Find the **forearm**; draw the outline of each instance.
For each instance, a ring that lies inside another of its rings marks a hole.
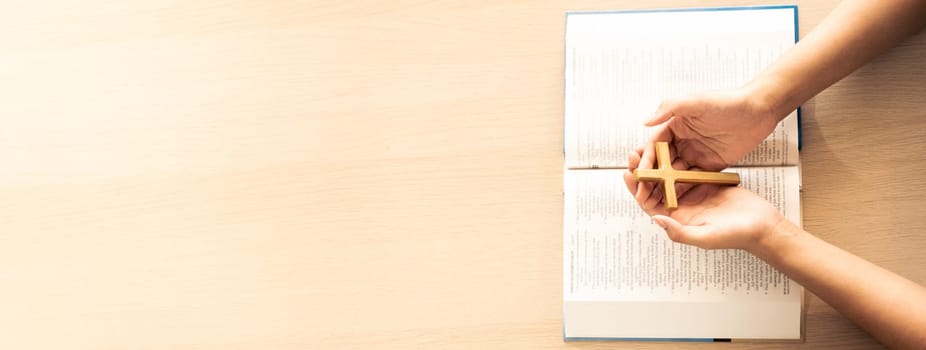
[[[846,0],[841,3],[815,28],[794,47],[750,82],[747,87],[775,117],[781,119],[812,97],[857,69],[875,57],[921,29],[926,23],[926,0]]]
[[[926,326],[926,288],[823,241],[784,220],[770,235],[750,251],[809,290],[863,328],[884,344],[894,348],[918,348],[926,346],[926,335],[922,331]]]

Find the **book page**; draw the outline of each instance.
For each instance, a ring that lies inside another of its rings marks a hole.
[[[673,242],[639,208],[624,186],[621,170],[591,170],[587,168],[626,168],[627,154],[648,141],[654,129],[642,126],[663,100],[699,91],[736,88],[746,83],[793,45],[796,38],[796,7],[781,6],[752,8],[725,8],[717,10],[666,10],[566,14],[564,110],[564,167],[583,170],[564,170],[564,234],[563,238],[564,298],[564,337],[569,338],[755,338],[796,339],[800,337],[802,288],[769,265],[742,250],[706,250]],[[797,113],[793,113],[781,122],[768,138],[736,165],[744,186],[774,204],[790,220],[800,225]]]
[[[747,82],[794,44],[793,12],[779,10],[750,11],[746,17],[744,11],[585,13],[568,14],[567,19],[565,59],[565,117],[564,150],[567,167],[626,167],[626,154],[647,141],[653,128],[647,128],[642,125],[655,111],[662,100],[698,91],[735,88]],[[794,165],[797,158],[797,115],[793,112],[755,152],[745,157],[740,165]]]
[[[739,250],[706,250],[673,242],[666,237],[664,230],[652,222],[648,215],[641,210],[624,185],[620,170],[567,171],[565,177],[564,234],[564,257],[567,273],[564,277],[566,295],[586,299],[605,298],[611,300],[631,299],[662,300],[681,298],[685,300],[711,299],[719,296],[732,297],[755,295],[789,296],[792,288],[787,278],[747,252]],[[800,224],[800,210],[799,193],[796,185],[799,181],[796,167],[758,167],[728,169],[741,174],[742,186],[758,194],[776,206],[790,221]]]
[[[758,338],[774,336],[753,333],[764,327],[734,325],[754,318],[736,319],[741,315],[767,309],[769,305],[788,304],[770,313],[768,319],[782,324],[768,329],[779,329],[786,333],[800,328],[800,316],[801,287],[759,259],[742,250],[707,250],[673,242],[638,206],[624,185],[621,170],[568,170],[564,176],[564,295],[566,314],[567,336],[604,337],[634,336],[677,337],[687,334],[696,337],[706,337],[705,332],[698,336],[692,330],[709,325],[714,328],[702,330],[715,337]],[[742,185],[773,203],[790,221],[800,224],[799,175],[796,167],[758,167],[731,169],[741,174]],[[648,307],[646,315],[627,316],[621,308],[637,308],[644,302]],[[667,327],[666,320],[670,320],[679,328]],[[666,308],[659,303],[668,303],[674,307]],[[691,315],[679,311],[689,308]],[[732,336],[726,332],[741,330]],[[601,334],[586,333],[597,329]],[[601,325],[618,325],[605,329]],[[686,320],[700,325],[685,324]],[[678,304],[698,304],[683,307]]]

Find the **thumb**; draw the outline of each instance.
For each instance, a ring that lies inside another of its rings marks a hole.
[[[703,248],[709,248],[708,239],[710,231],[706,226],[690,226],[682,224],[670,217],[662,215],[653,215],[652,220],[665,229],[667,235],[672,241],[697,246]]]
[[[674,117],[683,118],[693,106],[693,100],[689,98],[673,98],[664,100],[650,118],[644,122],[644,126],[655,126],[665,122]]]

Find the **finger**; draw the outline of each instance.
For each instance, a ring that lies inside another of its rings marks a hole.
[[[657,215],[668,215],[670,214],[669,210],[665,208],[665,206],[661,204],[662,195],[662,191],[660,186],[656,186],[652,192],[655,197],[651,201],[648,198],[647,201],[639,202],[638,203],[640,207],[644,212],[650,216]]]
[[[632,172],[634,170],[638,167],[641,161],[641,157],[640,153],[634,152],[630,152],[627,154],[628,158],[628,170]]]
[[[671,217],[663,215],[656,215],[652,217],[653,221],[665,229],[668,237],[673,241],[696,246],[707,249],[711,249],[714,245],[711,239],[711,229],[707,226],[691,226],[683,225]]]
[[[630,193],[635,196],[638,189],[638,185],[639,183],[633,173],[633,172],[639,164],[640,159],[640,155],[635,152],[628,152],[628,168],[626,172],[624,172],[623,177],[625,183]]]
[[[640,158],[637,169],[653,169],[656,161],[655,150],[655,144],[652,142],[647,142],[647,144],[642,147],[642,152],[640,152]],[[650,182],[639,182],[635,197],[637,201],[641,206],[645,205],[646,201],[651,195],[654,188],[654,184]]]
[[[671,132],[667,126],[662,126],[652,135],[650,139],[643,147],[637,148],[637,151],[640,155],[639,169],[652,169],[657,167],[658,163],[655,147],[655,142],[669,142],[670,146],[673,137]],[[641,200],[648,197],[653,187],[651,183],[645,188],[641,187],[638,192],[641,198]]]
[[[642,148],[642,152],[640,152],[640,158],[639,167],[642,169],[652,169],[655,167],[656,159],[655,143],[651,141],[645,144]]]
[[[673,142],[669,142],[669,153],[670,157],[673,161],[672,162],[672,168],[680,170],[689,170],[689,166],[688,162],[681,158],[677,150],[677,145]]]
[[[681,204],[681,200],[684,196],[687,193],[693,188],[699,184],[680,183],[676,183],[676,190],[677,198]]]
[[[674,112],[676,101],[673,99],[667,99],[662,101],[655,112],[644,122],[644,126],[654,126],[665,122],[675,116]]]
[[[638,204],[645,210],[652,208],[647,206],[647,202],[648,200],[658,188],[657,183],[651,182],[643,182],[638,182],[637,191],[634,197]]]
[[[638,183],[635,178],[633,174],[628,171],[623,173],[623,179],[628,190],[631,194],[631,195],[635,195],[638,187]]]
[[[650,118],[644,122],[644,126],[654,126],[665,122],[672,118],[682,118],[688,115],[698,112],[701,100],[690,96],[678,98],[672,98],[664,100]]]
[[[657,161],[655,146],[655,142],[667,142],[671,145],[674,137],[670,129],[665,125],[656,129],[644,146],[636,149],[637,153],[639,153],[641,158],[640,164],[642,169],[651,169],[656,167]]]
[[[660,186],[655,186],[650,195],[641,205],[645,210],[655,209],[662,201],[664,197],[664,189]]]
[[[653,144],[656,142],[667,142],[671,144],[674,138],[674,134],[668,124],[664,124],[655,128],[649,138],[648,144]]]

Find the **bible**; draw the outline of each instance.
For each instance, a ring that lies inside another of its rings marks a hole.
[[[797,42],[797,6],[763,6],[696,9],[642,10],[605,12],[570,12],[566,14],[564,112],[563,331],[565,340],[593,339],[723,341],[742,339],[800,340],[802,336],[802,287],[754,256],[742,250],[707,250],[673,242],[639,207],[621,180],[627,166],[627,153],[645,144],[653,130],[642,125],[663,99],[698,91],[740,87]],[[800,225],[799,111],[794,111],[752,152],[728,170],[740,174],[741,185],[770,201],[791,221]]]

